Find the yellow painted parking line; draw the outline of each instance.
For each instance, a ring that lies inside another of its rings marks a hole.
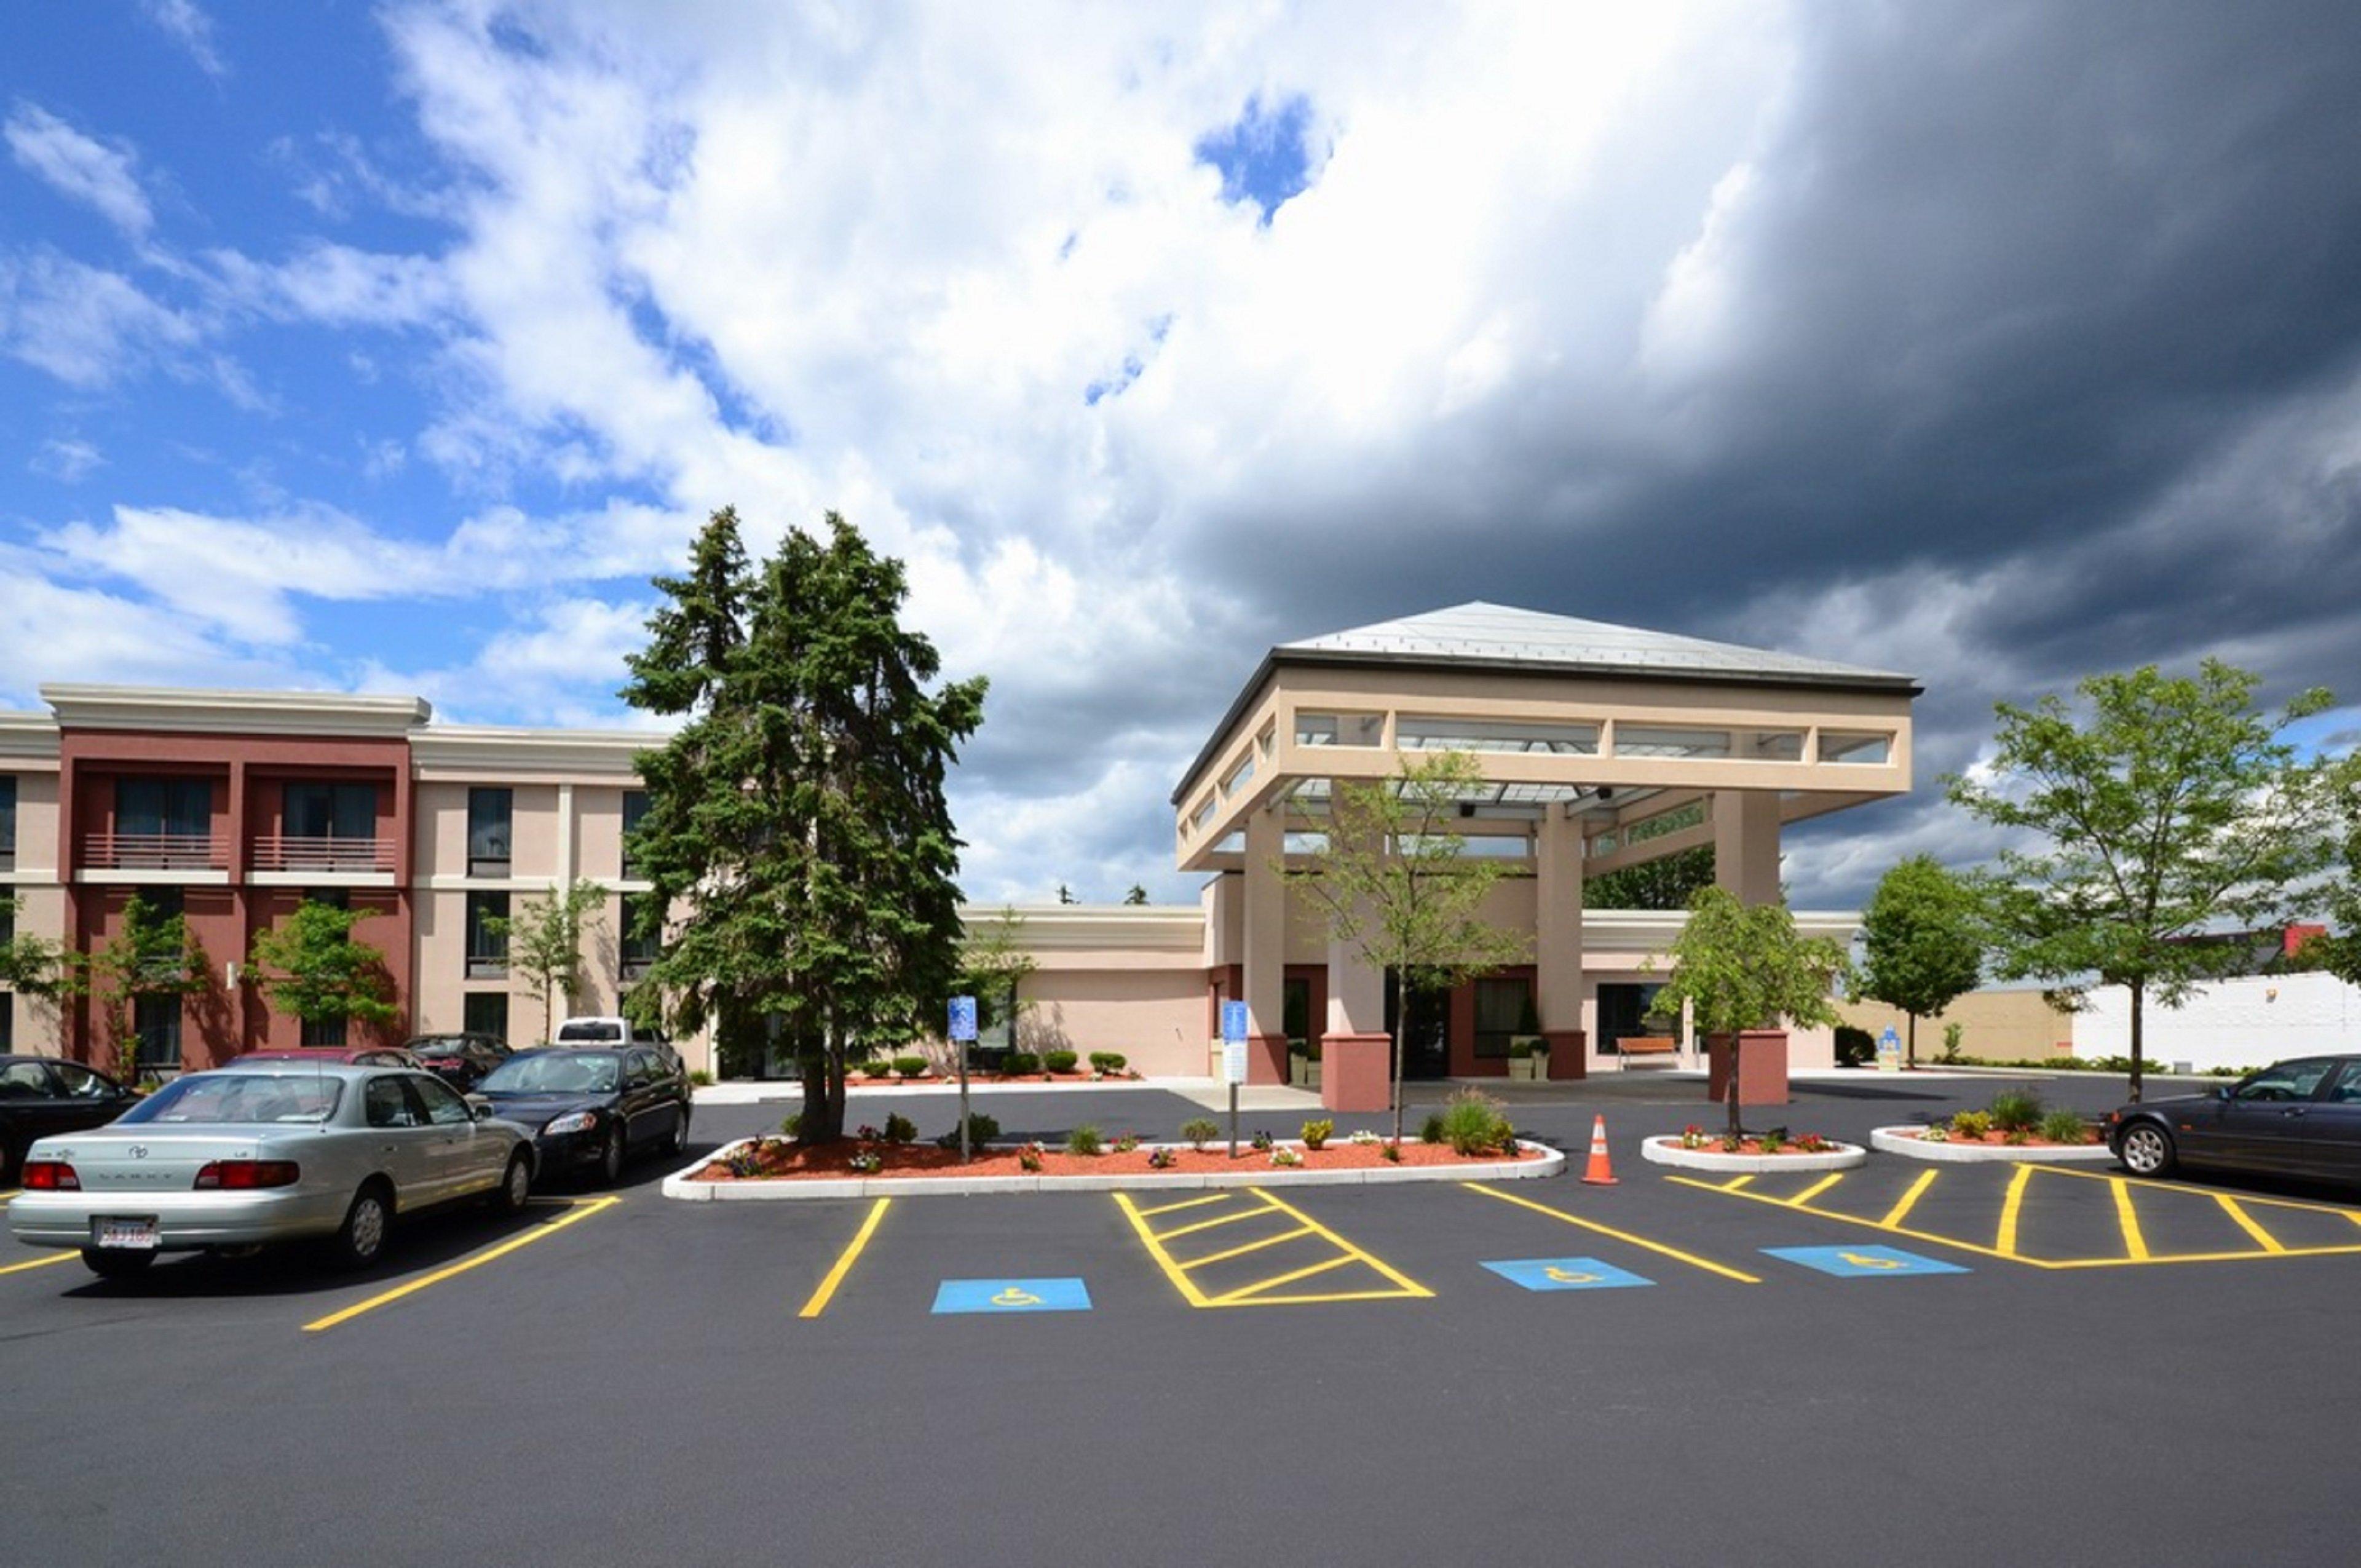
[[[1727,1191],[1737,1191],[1742,1190],[1753,1181],[1754,1178],[1752,1173],[1740,1175],[1720,1185],[1720,1190]]]
[[[29,1261],[0,1266],[0,1277],[72,1261],[79,1255],[74,1251],[64,1251]]]
[[[1350,1255],[1339,1255],[1230,1291],[1213,1299],[1216,1305],[1239,1304],[1257,1297],[1262,1292],[1360,1261]]]
[[[619,1197],[609,1196],[573,1203],[567,1212],[547,1224],[486,1249],[462,1260],[303,1325],[303,1332],[325,1331],[401,1299],[469,1271],[541,1240],[622,1201]]]
[[[2177,1181],[2105,1175],[2063,1167],[2044,1166],[2043,1173],[2085,1181],[2100,1181],[2184,1195],[2211,1192],[2208,1189]],[[2265,1207],[2343,1216],[2361,1223],[2361,1209],[2342,1205],[2248,1194],[2240,1194],[2240,1201],[2250,1207]]]
[[[1192,1270],[1232,1259],[1273,1245],[1279,1245],[1313,1234],[1306,1228],[1298,1228],[1242,1245],[1219,1253],[1190,1260],[1180,1265],[1183,1269]]]
[[[1760,1284],[1761,1278],[1730,1266],[1662,1244],[1565,1212],[1558,1209],[1476,1183],[1463,1183],[1466,1190],[1540,1212],[1573,1225],[1591,1231],[1740,1282]],[[1786,1206],[1781,1201],[1749,1192],[1738,1192],[1733,1195],[1752,1201]],[[1712,1183],[1689,1182],[1680,1178],[1669,1179],[1712,1190],[1728,1190]]]
[[[1817,1195],[1843,1180],[1843,1174],[1839,1172],[1828,1175],[1787,1201],[1793,1206],[1802,1207]]]
[[[2253,1219],[2237,1201],[2226,1194],[2215,1193],[2213,1198],[2223,1211],[2268,1253],[2283,1254],[2289,1249]]]
[[[1797,1209],[1791,1203],[1753,1192],[1730,1193],[1716,1184],[1676,1176],[1668,1176],[1669,1182],[1776,1207],[1961,1250],[1988,1257],[2002,1258],[2039,1267],[2054,1267],[2054,1264],[1938,1234],[1898,1226],[1828,1210],[1815,1208]]]
[[[1152,1217],[1209,1204],[1225,1201],[1235,1196],[1234,1192],[1223,1191],[1191,1199],[1161,1204],[1135,1211],[1144,1217]]]
[[[2023,1198],[2034,1170],[2031,1163],[2020,1163],[2013,1175],[2004,1197],[1995,1245],[1996,1251],[2003,1255],[2017,1257],[2017,1235]]]
[[[1272,1209],[1289,1215],[1312,1233],[1393,1283],[1399,1288],[1398,1292],[1381,1292],[1377,1295],[1399,1294],[1418,1299],[1432,1299],[1433,1292],[1310,1217],[1261,1189],[1248,1190]]]
[[[2152,1255],[2143,1237],[2126,1183],[2121,1179],[2114,1179],[2111,1182],[2116,1212],[2125,1248],[2125,1255],[2134,1260],[2144,1260]]]
[[[1157,1234],[1159,1242],[1168,1242],[1187,1235],[1271,1212],[1268,1207],[1243,1210],[1180,1226]]]
[[[1211,1302],[1166,1250],[1140,1211],[1126,1193],[1118,1191],[1111,1195],[1133,1227],[1151,1257],[1191,1306],[1200,1308],[1210,1306]]]
[[[800,1319],[812,1319],[820,1316],[877,1229],[893,1199],[880,1196],[876,1201],[849,1245],[798,1313]]]
[[[1899,1227],[1918,1201],[1936,1181],[1939,1172],[1930,1169],[1921,1174],[1880,1223],[1887,1227]]]

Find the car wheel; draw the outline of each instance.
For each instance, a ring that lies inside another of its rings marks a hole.
[[[2159,1177],[2169,1174],[2177,1159],[2171,1137],[2163,1128],[2149,1121],[2133,1124],[2121,1136],[2117,1153],[2125,1166],[2134,1176]]]
[[[331,1256],[337,1266],[351,1268],[368,1267],[381,1253],[390,1221],[390,1212],[383,1188],[374,1184],[365,1187],[357,1194],[345,1220],[330,1243]]]
[[[688,1111],[684,1107],[676,1118],[675,1124],[666,1144],[667,1154],[676,1157],[684,1154],[688,1141],[690,1118]]]
[[[82,1259],[90,1270],[103,1279],[128,1278],[140,1275],[154,1262],[157,1254],[151,1251],[104,1249],[86,1247],[81,1250]]]
[[[601,1185],[611,1188],[620,1182],[625,1160],[626,1148],[623,1129],[618,1124],[610,1128],[601,1152],[598,1171]]]
[[[501,1185],[495,1198],[495,1207],[503,1214],[515,1214],[523,1212],[528,1204],[532,1179],[531,1161],[521,1148],[509,1160]]]

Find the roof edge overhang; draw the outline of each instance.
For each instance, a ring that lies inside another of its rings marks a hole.
[[[1752,686],[1768,689],[1828,691],[1914,699],[1925,690],[1914,677],[1872,672],[1824,674],[1648,669],[1583,660],[1532,660],[1411,654],[1376,654],[1365,652],[1279,647],[1266,654],[1206,740],[1170,798],[1177,810],[1213,765],[1233,729],[1250,709],[1280,666],[1495,674],[1512,676],[1591,675],[1620,681],[1670,685]]]

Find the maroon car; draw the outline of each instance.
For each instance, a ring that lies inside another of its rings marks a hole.
[[[506,1060],[511,1051],[505,1042],[492,1036],[464,1032],[412,1037],[404,1047],[425,1068],[463,1093],[472,1091],[483,1076]]]
[[[423,1071],[423,1064],[407,1049],[385,1047],[324,1047],[256,1050],[237,1057],[232,1066],[251,1062],[316,1062],[325,1065],[340,1065],[401,1068]]]

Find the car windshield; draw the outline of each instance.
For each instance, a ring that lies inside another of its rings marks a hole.
[[[573,1021],[561,1025],[556,1039],[565,1042],[620,1041],[622,1037],[620,1026],[610,1022],[592,1021]]]
[[[297,1074],[240,1072],[186,1076],[167,1084],[118,1119],[118,1124],[235,1124],[324,1123],[333,1115],[342,1091],[337,1079]]]
[[[512,1058],[486,1075],[478,1084],[478,1091],[487,1093],[533,1093],[539,1092],[604,1093],[615,1091],[620,1080],[618,1059],[609,1054],[562,1052]]]

